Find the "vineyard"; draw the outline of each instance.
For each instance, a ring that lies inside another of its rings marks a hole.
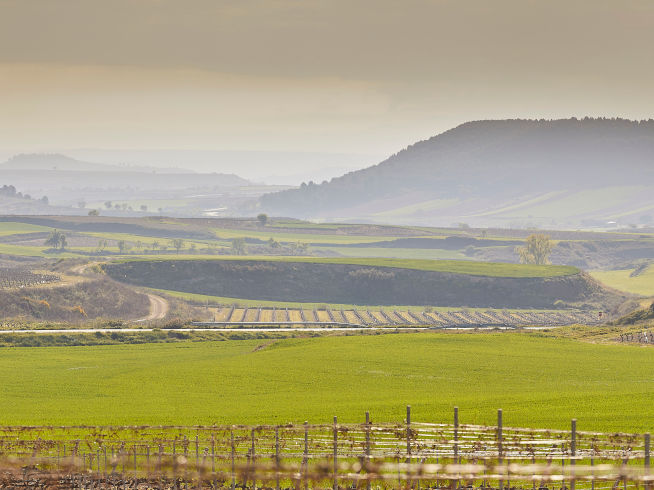
[[[17,268],[0,268],[0,289],[9,289],[30,287],[38,285],[57,282],[60,280],[59,276],[53,274],[35,273],[25,269]]]
[[[416,326],[445,328],[460,327],[512,327],[529,325],[554,326],[577,324],[599,324],[602,318],[598,312],[580,311],[542,311],[476,310],[429,311],[352,309],[331,309],[327,307],[311,309],[256,307],[239,308],[233,305],[211,308],[211,320],[206,322],[196,322],[196,325],[257,327],[262,326],[319,326],[366,327]]]
[[[654,476],[650,474],[650,434],[609,434],[577,431],[575,419],[569,431],[503,427],[502,410],[498,411],[497,426],[461,425],[456,407],[452,424],[413,422],[409,406],[406,418],[401,424],[375,424],[366,412],[361,424],[339,424],[335,416],[332,424],[260,426],[26,427],[0,427],[0,461],[3,484],[15,486],[47,485],[51,488],[114,488],[126,485],[141,488],[333,488],[473,488],[550,489],[559,488],[599,490],[604,489],[651,488]]]

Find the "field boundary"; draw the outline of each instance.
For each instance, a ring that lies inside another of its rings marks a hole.
[[[454,406],[453,423],[414,422],[411,418],[411,407],[407,406],[405,419],[398,423],[374,424],[368,411],[360,424],[339,424],[336,416],[331,424],[197,426],[52,426],[0,427],[0,467],[3,479],[42,480],[52,478],[81,482],[167,482],[204,484],[226,488],[308,488],[310,483],[313,488],[370,488],[373,483],[392,488],[436,487],[452,489],[464,483],[467,488],[544,488],[566,482],[570,489],[594,489],[597,482],[617,486],[649,489],[654,481],[650,468],[651,443],[649,434],[602,433],[578,431],[576,418],[571,420],[570,431],[506,427],[503,423],[503,410],[497,410],[497,426],[460,424],[458,408]]]
[[[300,308],[278,308],[266,306],[256,306],[238,307],[234,305],[211,305],[207,303],[204,307],[210,320],[192,322],[192,326],[205,326],[209,327],[228,326],[256,327],[269,326],[303,326],[342,327],[349,326],[361,328],[403,326],[441,328],[472,327],[489,328],[496,327],[545,326],[564,326],[576,324],[597,325],[603,322],[603,316],[597,312],[581,311],[525,312],[515,311],[471,310],[465,309],[445,311],[409,310],[397,308],[373,310],[364,308],[360,309]]]

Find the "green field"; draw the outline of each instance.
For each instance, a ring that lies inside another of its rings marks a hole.
[[[634,277],[629,277],[634,269],[622,270],[596,271],[591,271],[590,274],[596,279],[610,287],[623,291],[644,296],[654,296],[654,266],[649,266],[644,272]]]
[[[302,339],[238,341],[80,347],[7,348],[0,359],[3,390],[0,405],[3,424],[116,424],[271,423],[300,422],[329,423],[336,414],[341,422],[360,422],[368,409],[374,422],[403,420],[406,404],[411,404],[415,421],[450,422],[453,406],[458,404],[462,423],[494,424],[497,408],[504,408],[505,425],[568,428],[571,417],[577,417],[579,429],[610,431],[650,431],[654,429],[654,382],[654,357],[651,350],[634,346],[602,345],[524,334],[437,334],[427,333]]]
[[[237,305],[245,307],[269,307],[312,310],[328,308],[332,310],[350,310],[391,311],[396,310],[403,311],[422,312],[427,310],[444,312],[465,310],[470,311],[490,311],[494,309],[467,307],[469,308],[456,307],[421,305],[361,305],[330,303],[321,302],[317,303],[256,300],[208,295],[153,288],[147,288],[170,296],[202,304],[230,306],[228,305]],[[505,308],[493,310],[499,312],[556,312],[560,310],[525,308]]]
[[[282,256],[224,256],[210,260],[271,261],[338,264],[400,268],[427,271],[493,277],[509,277],[516,278],[539,277],[557,277],[573,275],[578,273],[579,269],[570,266],[536,265],[450,260],[436,260],[381,258],[334,258],[312,257]],[[164,258],[158,258],[152,261],[165,260],[175,260],[181,258],[174,255]],[[208,260],[204,257],[192,257],[184,257],[184,260]],[[133,257],[122,260],[124,261],[149,260],[144,258]]]
[[[471,260],[462,251],[458,250],[431,249],[390,247],[386,248],[380,247],[314,247],[313,250],[322,250],[334,252],[350,257],[368,257],[391,258],[410,259],[433,260]]]
[[[42,226],[24,223],[10,222],[0,222],[0,236],[5,236],[17,234],[23,234],[37,232],[42,232],[51,231],[51,228]]]

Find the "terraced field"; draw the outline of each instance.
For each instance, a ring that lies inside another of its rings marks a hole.
[[[528,326],[554,326],[578,324],[590,325],[599,323],[601,319],[599,312],[575,310],[555,311],[524,311],[520,312],[505,310],[471,310],[467,309],[444,311],[414,311],[406,309],[384,309],[376,310],[356,309],[340,310],[327,308],[321,309],[295,308],[273,308],[266,306],[239,308],[231,306],[210,307],[209,319],[201,324],[226,327],[295,326],[299,327],[310,326],[394,327],[399,326],[432,327],[448,328],[457,327]]]
[[[292,302],[322,304],[384,305],[419,305],[466,308],[557,309],[563,307],[573,308],[583,304],[583,308],[608,308],[623,301],[621,295],[603,288],[599,283],[572,267],[487,263],[464,261],[426,261],[414,260],[296,257],[231,257],[224,258],[189,260],[121,260],[104,264],[104,271],[115,280],[139,286],[194,295],[205,295],[207,300],[224,305],[227,301],[212,298],[234,298],[237,304],[258,307],[272,301],[272,305]],[[412,319],[395,315],[391,310],[389,323],[408,323]]]

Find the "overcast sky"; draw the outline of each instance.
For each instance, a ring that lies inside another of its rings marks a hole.
[[[361,155],[361,165],[471,119],[563,117],[593,115],[619,116],[636,119],[654,117],[654,2],[647,0],[396,0],[0,0],[0,151],[50,151],[73,148],[283,151]],[[308,159],[307,166],[327,164]]]

